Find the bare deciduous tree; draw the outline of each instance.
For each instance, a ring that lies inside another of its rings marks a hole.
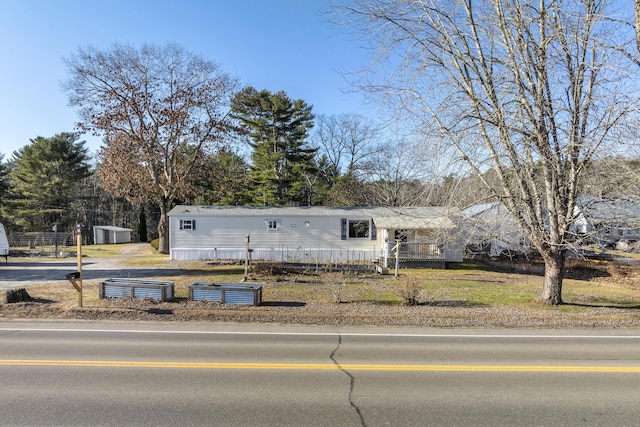
[[[390,141],[380,146],[377,152],[369,157],[367,161],[361,166],[363,180],[374,189],[373,193],[376,198],[375,205],[386,206],[413,206],[422,204],[426,188],[422,183],[429,180],[428,173],[430,169],[426,156],[421,151],[420,145],[404,140],[398,141]]]
[[[228,116],[230,97],[236,83],[214,63],[189,52],[172,43],[164,47],[145,45],[139,49],[117,44],[105,51],[90,47],[81,49],[65,60],[70,77],[64,84],[71,105],[77,107],[80,118],[79,129],[103,134],[108,144],[101,153],[103,163],[100,170],[106,189],[136,202],[149,197],[159,206],[161,213],[158,228],[160,252],[165,253],[169,251],[167,213],[176,199],[187,196],[192,189],[190,179],[203,151],[211,144],[221,142],[231,128]]]
[[[636,0],[634,1],[635,11],[635,23],[636,41],[636,45],[639,55],[640,53],[640,0]]]
[[[498,188],[487,185],[510,212],[545,261],[545,276],[541,299],[550,304],[561,304],[565,254],[569,227],[572,222],[579,178],[587,162],[610,143],[612,131],[637,104],[634,75],[629,70],[629,44],[635,40],[629,25],[618,19],[607,19],[608,2],[597,0],[452,0],[446,2],[432,0],[357,0],[337,8],[339,21],[355,26],[369,41],[374,53],[368,75],[372,80],[358,83],[393,100],[425,130],[429,126],[452,146],[477,176],[492,168],[500,183]]]
[[[332,175],[326,177],[332,185],[340,174],[357,176],[357,170],[360,164],[377,151],[378,147],[377,141],[378,131],[373,125],[367,122],[360,116],[353,114],[343,114],[335,116],[320,115],[316,117],[315,125],[316,129],[313,139],[314,144],[320,148],[319,153],[327,157],[328,163],[328,170]]]

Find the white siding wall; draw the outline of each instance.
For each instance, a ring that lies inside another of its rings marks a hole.
[[[9,254],[9,246],[7,237],[3,224],[0,224],[0,256],[5,256]]]
[[[170,216],[170,232],[171,259],[189,260],[194,259],[244,259],[246,234],[250,234],[250,246],[253,250],[253,260],[283,260],[287,259],[307,261],[359,261],[368,262],[380,255],[382,246],[379,241],[364,238],[341,240],[341,217],[336,216],[286,217],[239,216],[235,217],[194,215],[183,214]],[[195,220],[195,230],[179,230],[180,220]],[[280,220],[279,227],[276,231],[268,230],[264,220]],[[369,219],[356,217],[347,219]]]
[[[115,232],[115,239],[116,243],[130,243],[131,241],[131,232],[129,231],[119,231]]]

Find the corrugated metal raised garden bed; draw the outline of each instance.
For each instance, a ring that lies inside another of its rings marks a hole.
[[[111,278],[100,282],[99,293],[99,298],[126,298],[130,297],[135,298],[146,298],[155,299],[163,302],[174,299],[174,282],[170,281],[161,281]]]
[[[189,286],[189,299],[193,301],[211,301],[229,304],[258,305],[262,302],[262,286],[258,285],[219,283],[196,282]]]

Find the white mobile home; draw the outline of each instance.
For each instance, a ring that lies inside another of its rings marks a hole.
[[[602,197],[587,195],[581,195],[577,199],[574,211],[574,220],[571,230],[578,235],[590,235],[596,239],[621,238],[629,236],[637,237],[640,233],[640,203],[633,199],[625,197]]]
[[[433,207],[393,208],[371,207],[243,207],[187,206],[176,206],[169,213],[170,245],[170,258],[176,260],[221,259],[244,259],[246,254],[246,240],[248,235],[253,260],[290,261],[318,261],[369,262],[375,260],[387,264],[394,258],[392,250],[397,240],[401,242],[401,257],[441,263],[448,261],[462,261],[462,248],[447,246],[447,234],[454,226],[443,208]]]

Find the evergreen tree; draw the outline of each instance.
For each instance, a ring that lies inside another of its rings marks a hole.
[[[224,205],[233,206],[250,204],[251,199],[247,189],[250,188],[249,181],[249,167],[243,158],[237,154],[227,149],[222,149],[214,155],[206,155],[203,160],[202,165],[198,170],[194,180],[197,182],[196,196],[192,203],[208,205]]]
[[[375,197],[366,185],[351,174],[347,174],[339,177],[329,191],[327,196],[326,205],[329,206],[371,206],[372,202]]]
[[[233,117],[240,121],[250,139],[249,143],[253,149],[251,156],[252,164],[250,172],[255,204],[289,205],[309,204],[306,176],[316,174],[317,168],[314,163],[314,155],[317,150],[309,147],[306,143],[308,132],[313,125],[312,107],[302,100],[291,100],[283,90],[273,94],[267,90],[258,91],[250,86],[237,93],[232,102]]]
[[[2,220],[2,209],[1,209],[4,204],[5,199],[9,188],[9,178],[8,174],[9,172],[9,168],[7,164],[3,162],[4,158],[4,154],[0,152],[0,220]]]
[[[68,230],[72,228],[78,219],[76,209],[79,204],[76,199],[80,191],[79,182],[91,174],[88,154],[83,141],[77,141],[77,137],[71,133],[60,133],[50,138],[38,137],[32,140],[30,144],[13,153],[11,161],[10,181],[12,185],[10,198],[5,205],[5,217],[26,231],[49,231],[53,225],[58,224],[58,229]]]
[[[304,173],[304,177],[306,186],[304,192],[307,202],[306,204],[310,206],[322,206],[326,204],[328,195],[333,185],[327,174],[327,170],[333,167],[327,161],[326,156],[319,155],[316,153],[314,160],[315,164],[314,168]]]

